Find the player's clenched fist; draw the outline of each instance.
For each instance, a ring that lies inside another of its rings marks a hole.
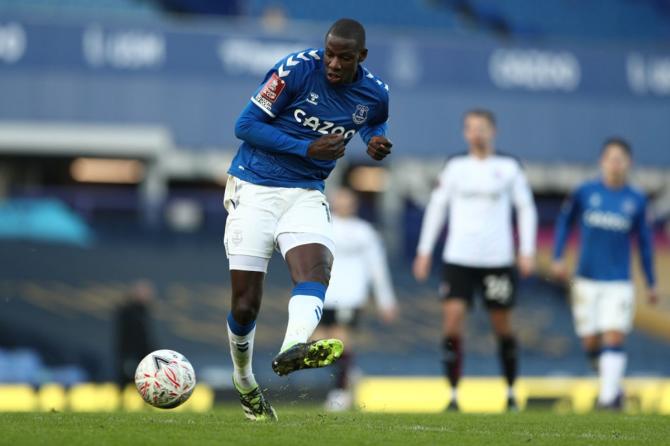
[[[332,134],[328,135],[325,135],[310,143],[307,154],[309,157],[320,160],[335,160],[344,156],[345,150],[345,145],[343,136],[339,134]]]
[[[375,136],[370,139],[367,148],[367,152],[370,157],[378,161],[382,160],[391,153],[392,142],[385,137],[381,136]]]

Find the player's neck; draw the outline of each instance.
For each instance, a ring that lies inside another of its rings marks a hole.
[[[485,146],[471,146],[469,151],[471,155],[478,159],[484,159],[492,155],[494,151],[493,147],[490,144]]]
[[[611,189],[620,189],[624,187],[627,183],[627,178],[624,176],[620,177],[616,176],[603,176],[602,179],[605,186]]]

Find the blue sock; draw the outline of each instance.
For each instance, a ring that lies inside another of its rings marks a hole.
[[[252,360],[255,331],[255,321],[245,325],[239,324],[234,318],[230,312],[227,319],[229,344],[234,368],[233,378],[235,383],[239,390],[246,391],[253,390],[257,385],[252,370]]]

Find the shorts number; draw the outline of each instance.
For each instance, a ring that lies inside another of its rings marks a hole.
[[[494,301],[503,304],[508,303],[511,298],[513,289],[512,287],[512,283],[509,277],[505,275],[501,276],[489,275],[484,278],[485,291],[484,289],[485,298],[490,301]]]

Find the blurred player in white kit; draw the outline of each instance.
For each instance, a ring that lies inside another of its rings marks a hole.
[[[463,355],[462,339],[467,309],[473,305],[476,294],[480,294],[489,313],[493,330],[498,340],[501,368],[508,385],[507,410],[517,410],[514,388],[518,370],[518,352],[516,339],[511,322],[511,311],[514,306],[517,286],[516,262],[522,278],[534,273],[535,262],[537,216],[533,196],[521,164],[515,159],[495,150],[496,123],[493,113],[483,108],[467,111],[464,117],[464,137],[469,147],[467,153],[451,157],[439,177],[439,183],[433,192],[423,220],[421,235],[413,268],[416,280],[425,281],[431,270],[432,252],[447,218],[450,225],[443,255],[443,278],[441,294],[444,299],[443,312],[443,361],[446,377],[452,389],[448,410],[459,410],[457,390],[462,371]],[[518,255],[515,250],[512,220],[513,207],[517,212],[519,235]]]
[[[349,409],[352,405],[352,398],[350,377],[353,365],[353,340],[362,309],[366,304],[371,287],[374,295],[380,318],[386,323],[392,323],[397,317],[397,305],[383,246],[380,238],[370,223],[356,216],[358,205],[357,198],[351,190],[343,188],[336,191],[330,198],[332,208],[334,237],[337,253],[331,274],[330,284],[326,294],[320,325],[314,335],[314,339],[336,337],[344,342],[348,347],[336,365],[337,370],[335,387],[329,392],[326,404],[326,409],[336,411]]]

